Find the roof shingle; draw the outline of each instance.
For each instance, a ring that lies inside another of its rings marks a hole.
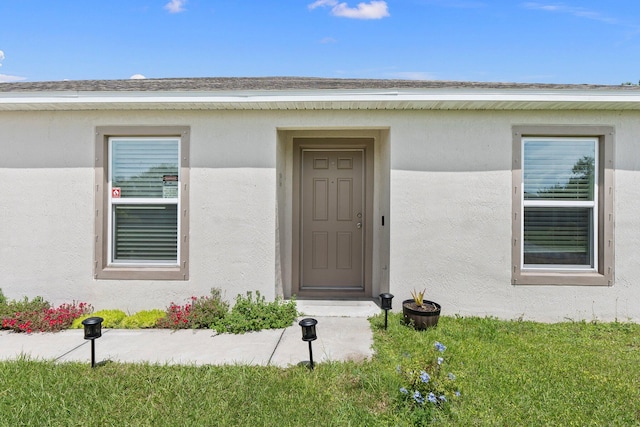
[[[561,84],[516,83],[466,82],[451,81],[363,79],[313,78],[309,77],[219,77],[215,78],[177,78],[155,79],[99,80],[58,81],[40,82],[20,82],[0,83],[0,92],[29,92],[33,93],[46,92],[203,92],[226,91],[277,91],[300,90],[318,91],[329,90],[386,90],[397,89],[402,90],[447,89],[451,90],[460,89],[506,89],[533,90],[537,89],[554,90],[638,90],[638,86],[618,85]]]

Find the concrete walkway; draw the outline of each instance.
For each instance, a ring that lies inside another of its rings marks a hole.
[[[111,361],[117,362],[200,365],[209,364],[219,365],[226,364],[268,365],[284,367],[309,361],[308,344],[302,340],[301,327],[296,323],[288,328],[240,334],[216,334],[210,330],[181,330],[175,331],[158,329],[136,330],[103,329],[102,337],[95,341],[96,363]],[[298,301],[298,310],[304,313],[303,317],[314,317],[318,322],[316,329],[318,339],[312,342],[314,362],[357,360],[363,360],[372,357],[372,333],[367,317],[377,314],[380,310],[373,302],[333,301],[329,303],[320,301]],[[91,341],[83,340],[83,330],[67,330],[57,333],[40,333],[26,334],[0,331],[0,360],[11,360],[23,356],[38,360],[53,360],[58,362],[77,361],[91,363]]]

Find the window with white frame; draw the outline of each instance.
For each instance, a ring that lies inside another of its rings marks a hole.
[[[597,188],[597,159],[595,154],[598,142],[597,138],[557,138],[529,137],[522,140],[523,209],[522,236],[523,268],[553,268],[597,270],[597,246],[593,244],[597,239]]]
[[[613,281],[613,210],[612,198],[613,186],[613,129],[608,127],[514,127],[514,189],[513,262],[512,280],[514,284],[602,284],[611,285]]]
[[[98,216],[96,242],[96,278],[185,280],[188,274],[187,251],[188,222],[187,218],[188,144],[188,128],[167,127],[98,128],[96,150],[104,155],[96,169],[99,194],[97,205]]]
[[[179,226],[177,213],[179,202],[180,181],[179,164],[179,138],[127,138],[118,137],[109,139],[109,191],[112,195],[109,199],[110,251],[110,264],[141,264],[178,265],[178,244]]]

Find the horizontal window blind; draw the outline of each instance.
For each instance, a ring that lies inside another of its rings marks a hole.
[[[177,204],[168,205],[114,205],[113,218],[114,247],[113,252],[114,261],[177,261],[178,232],[177,227]]]
[[[593,140],[561,141],[536,140],[524,142],[524,199],[571,200],[590,201],[594,200],[595,158],[595,148]]]
[[[593,220],[591,208],[557,208],[525,207],[524,214],[524,264],[533,264],[576,265],[591,265],[591,237],[593,233]]]
[[[169,193],[164,189],[167,185],[175,185],[176,181],[167,181],[168,176],[178,178],[179,141],[175,139],[114,139],[112,143],[112,168],[111,173],[112,187],[120,187],[120,198],[158,198],[177,197],[177,191]]]
[[[597,140],[593,138],[525,138],[523,142],[523,226],[522,257],[523,265],[534,268],[547,266],[562,267],[595,267],[595,258],[594,244],[596,237],[596,195],[597,169],[596,158]]]

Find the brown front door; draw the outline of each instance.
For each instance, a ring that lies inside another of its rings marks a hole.
[[[352,147],[338,148],[318,148],[301,146],[298,151],[300,176],[299,197],[299,275],[298,292],[302,295],[336,297],[347,295],[364,296],[367,287],[366,258],[367,252],[366,171],[367,157],[365,148]]]

